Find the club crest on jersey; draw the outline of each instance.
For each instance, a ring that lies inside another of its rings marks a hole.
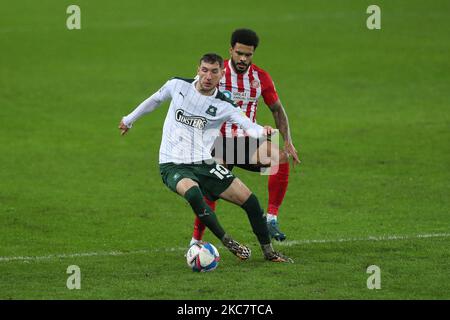
[[[206,111],[206,113],[212,116],[216,116],[217,108],[211,105],[210,105]]]
[[[206,126],[207,120],[206,118],[198,116],[188,116],[184,115],[184,110],[181,109],[177,109],[175,113],[175,120],[181,123],[198,129],[202,129]]]
[[[254,79],[251,83],[251,88],[256,89],[260,87],[260,81],[259,81],[255,79],[255,81]]]

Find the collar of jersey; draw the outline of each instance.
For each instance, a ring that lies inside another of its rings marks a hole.
[[[216,97],[218,92],[218,88],[216,86],[214,93],[212,95],[208,96],[202,94],[197,90],[196,85],[196,84],[199,80],[197,77],[191,84],[196,92],[201,95],[204,96],[214,98]]]

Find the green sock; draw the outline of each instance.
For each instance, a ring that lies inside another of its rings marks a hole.
[[[225,232],[219,222],[215,214],[207,204],[205,203],[202,192],[198,186],[194,186],[187,191],[184,196],[191,206],[194,212],[198,217],[201,221],[204,224],[212,231],[215,236],[222,240],[225,234]]]
[[[266,220],[264,217],[263,211],[260,205],[258,200],[254,194],[252,193],[245,203],[241,206],[246,212],[253,230],[258,239],[259,243],[262,245],[266,245],[271,243],[269,232],[267,226]]]

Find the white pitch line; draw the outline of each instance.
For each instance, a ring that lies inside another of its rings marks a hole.
[[[65,254],[54,254],[42,256],[6,256],[0,257],[0,262],[29,261],[37,261],[68,258],[89,257],[98,256],[96,257],[109,256],[122,256],[138,254],[146,254],[154,252],[165,252],[184,251],[188,249],[185,247],[174,247],[172,248],[158,248],[129,251],[92,252]],[[282,246],[293,246],[306,244],[327,243],[355,242],[368,241],[391,241],[416,239],[439,238],[445,238],[450,237],[450,233],[431,233],[431,234],[405,235],[395,235],[371,236],[364,238],[352,238],[330,239],[323,239],[287,240],[283,242],[277,242],[277,245]],[[217,246],[220,248],[223,246]]]
[[[433,234],[422,234],[414,235],[410,236],[406,235],[401,236],[397,235],[373,236],[370,236],[366,238],[352,238],[330,239],[306,240],[295,240],[289,241],[289,240],[282,242],[276,244],[284,246],[292,246],[304,244],[325,243],[355,242],[366,241],[385,241],[408,240],[413,239],[436,238],[443,238],[450,237],[450,233],[437,233]]]
[[[117,256],[139,254],[147,254],[147,253],[164,251],[168,252],[175,251],[181,251],[188,249],[183,247],[183,248],[168,248],[164,249],[158,248],[144,250],[126,251],[95,252],[78,253],[68,254],[54,254],[42,256],[20,256],[4,257],[0,257],[0,262],[25,261],[36,261],[57,259],[70,258],[85,257],[100,256]]]

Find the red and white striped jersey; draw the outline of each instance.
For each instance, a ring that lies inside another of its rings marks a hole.
[[[225,72],[219,84],[219,90],[238,105],[246,115],[252,122],[256,122],[256,117],[258,102],[261,94],[266,105],[270,106],[278,100],[278,96],[271,78],[267,72],[257,66],[252,64],[244,74],[236,73],[232,67],[230,60],[224,60]],[[225,122],[221,129],[222,135],[226,137],[245,136],[244,132],[237,124],[230,122]]]

